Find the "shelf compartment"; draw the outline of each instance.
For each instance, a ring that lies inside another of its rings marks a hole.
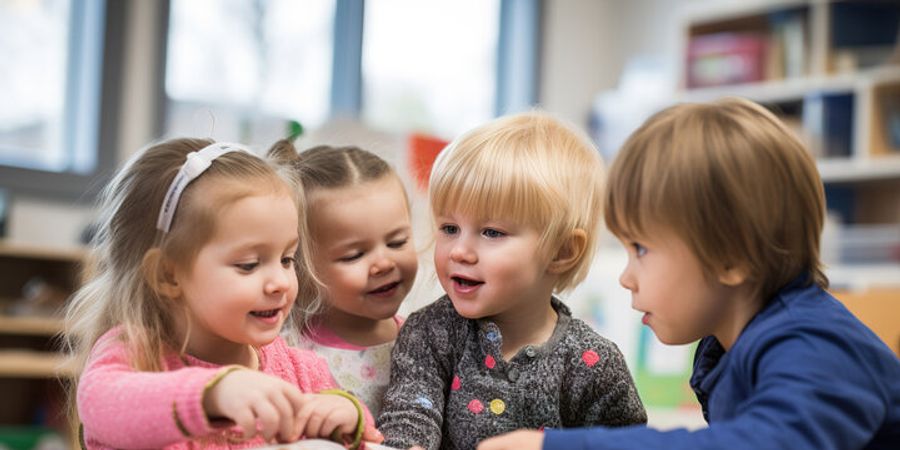
[[[61,353],[14,349],[2,349],[0,353],[0,377],[13,378],[42,378],[71,377],[75,375],[74,370],[68,362],[68,358]]]
[[[63,332],[64,328],[63,320],[59,318],[47,317],[17,317],[0,315],[0,334],[11,334],[35,336],[45,336],[49,337],[57,335]]]

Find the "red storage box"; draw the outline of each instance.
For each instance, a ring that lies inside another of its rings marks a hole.
[[[687,75],[687,88],[695,88],[726,85],[762,81],[765,73],[765,62],[768,40],[764,35],[752,33],[720,33],[691,37],[688,48]]]

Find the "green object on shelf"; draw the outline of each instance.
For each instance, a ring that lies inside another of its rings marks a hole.
[[[32,450],[40,447],[41,442],[50,439],[56,441],[60,439],[57,433],[49,428],[37,426],[0,426],[0,449],[21,450]]]

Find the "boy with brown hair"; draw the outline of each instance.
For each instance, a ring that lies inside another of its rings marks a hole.
[[[685,104],[671,107],[653,116],[629,138],[610,169],[605,215],[607,225],[628,250],[629,260],[619,282],[632,293],[632,307],[644,313],[643,320],[664,344],[687,344],[699,339],[691,382],[710,427],[692,432],[683,429],[664,432],[645,428],[520,431],[483,442],[479,449],[665,449],[778,448],[803,449],[900,449],[900,362],[884,343],[825,290],[828,285],[818,254],[825,209],[823,187],[812,156],[782,122],[762,107],[746,100],[726,99],[710,104]]]

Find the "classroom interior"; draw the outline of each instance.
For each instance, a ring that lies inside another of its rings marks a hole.
[[[63,327],[58,311],[78,284],[96,212],[93,201],[103,182],[138,149],[163,138],[190,136],[245,143],[261,154],[280,137],[295,136],[298,149],[320,144],[355,145],[375,152],[395,166],[411,196],[420,268],[415,287],[400,311],[407,315],[440,295],[429,248],[431,229],[424,189],[429,161],[447,142],[470,128],[499,115],[538,107],[587,132],[608,165],[629,133],[654,112],[677,102],[709,101],[724,96],[743,96],[769,107],[800,135],[817,158],[829,209],[821,249],[833,293],[900,356],[900,1],[864,0],[190,0],[6,0],[0,3],[0,53],[6,52],[0,76],[0,448],[66,448],[59,378],[71,377],[57,343]],[[693,346],[662,346],[630,307],[630,294],[617,283],[627,255],[614,238],[606,233],[587,281],[563,297],[577,316],[617,343],[625,355],[654,427],[704,427],[699,408],[687,383]]]

